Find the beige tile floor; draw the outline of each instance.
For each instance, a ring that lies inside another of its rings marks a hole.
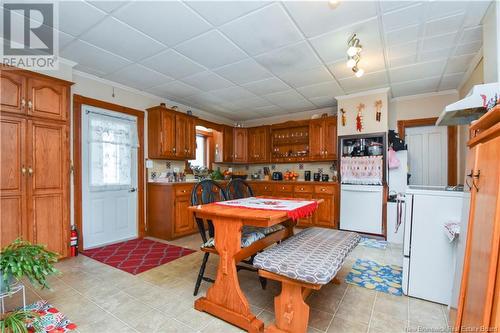
[[[79,332],[107,333],[122,332],[206,332],[212,333],[237,332],[241,330],[212,316],[193,309],[193,289],[202,256],[200,251],[135,276],[95,261],[82,255],[62,261],[56,265],[62,274],[49,280],[53,290],[35,290],[28,287],[27,294],[29,303],[38,299],[46,299],[77,324]],[[346,284],[344,280],[356,258],[370,259],[389,264],[402,264],[401,248],[390,246],[386,251],[358,246],[350,255],[339,275],[342,281],[340,285],[331,284],[312,294],[306,302],[311,306],[309,332],[371,332],[378,333],[405,332],[407,328],[415,329],[419,326],[430,328],[446,328],[446,308],[441,305],[403,296],[399,297]],[[248,298],[254,313],[267,324],[273,321],[273,297],[279,293],[279,284],[269,280],[267,290],[261,290],[256,273],[240,271],[239,275],[241,286]],[[200,243],[199,236],[193,235],[170,243],[196,249]],[[214,276],[218,257],[214,256],[208,262],[206,274]],[[20,303],[20,296],[14,296],[6,302],[11,307]],[[199,295],[203,295],[210,284],[202,283]]]

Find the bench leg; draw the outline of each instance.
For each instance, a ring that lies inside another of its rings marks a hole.
[[[275,297],[275,313],[276,321],[274,325],[272,325],[265,329],[265,332],[270,333],[278,332],[301,333],[305,333],[307,330],[309,315],[309,306],[304,302],[304,298],[308,293],[303,292],[303,287],[297,284],[284,281],[282,281],[282,290],[280,295]]]

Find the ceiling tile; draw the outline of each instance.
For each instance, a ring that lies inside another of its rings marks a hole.
[[[219,32],[215,30],[209,32],[178,45],[175,48],[176,50],[195,61],[209,68],[217,68],[246,58],[246,55]]]
[[[460,15],[455,15],[440,19],[429,21],[425,24],[425,36],[432,36],[444,34],[452,32],[455,32],[459,30],[464,18],[464,14],[458,14]]]
[[[422,80],[409,81],[396,84],[392,84],[391,90],[393,97],[407,96],[437,91],[438,86],[440,77],[430,77],[432,78],[420,79]]]
[[[319,67],[303,71],[296,71],[283,73],[278,76],[284,81],[293,87],[299,87],[327,81],[331,80],[332,76],[324,66]]]
[[[389,59],[395,59],[399,58],[408,57],[416,54],[417,52],[418,41],[413,41],[408,43],[395,45],[391,47],[389,47],[388,52]]]
[[[475,42],[464,44],[458,45],[455,51],[454,55],[458,56],[459,55],[469,54],[477,52],[481,48],[482,44],[481,40],[477,42]]]
[[[208,91],[220,89],[230,87],[235,85],[231,82],[210,71],[199,73],[182,79],[180,80],[188,84],[204,91]]]
[[[465,73],[463,72],[461,73],[457,73],[448,75],[444,75],[439,86],[439,90],[442,90],[457,89],[462,81],[463,77]]]
[[[257,55],[294,42],[301,40],[302,36],[282,7],[279,3],[275,3],[229,23],[219,28],[222,32],[243,49],[251,55]]]
[[[436,76],[441,74],[445,65],[445,60],[440,60],[436,61],[415,64],[407,66],[390,69],[389,73],[390,73],[391,82],[399,82],[404,81],[415,80],[415,78],[422,78]]]
[[[270,117],[279,113],[283,112],[283,109],[280,107],[276,105],[270,105],[272,106],[258,107],[254,109],[257,113],[263,117]]]
[[[380,5],[383,13],[391,11],[412,5],[413,5],[420,2],[421,1],[380,1]]]
[[[485,1],[479,0],[474,1],[468,1],[468,3],[464,25],[465,27],[469,27],[476,26],[480,24],[489,6],[493,2],[490,0]]]
[[[423,39],[423,43],[422,50],[423,52],[432,51],[443,49],[448,49],[450,48],[454,45],[457,35],[456,31],[455,33],[447,34]]]
[[[261,95],[288,90],[291,88],[287,84],[275,77],[263,80],[251,82],[243,85],[244,88],[252,92],[257,95]]]
[[[111,73],[131,64],[131,62],[125,59],[110,53],[80,40],[76,40],[71,43],[59,54],[64,58],[68,59],[88,68],[93,69],[100,73],[106,74]]]
[[[433,1],[429,2],[428,17],[429,19],[440,18],[442,17],[460,13],[464,13],[468,3],[467,1]]]
[[[128,3],[125,1],[104,1],[98,0],[100,1],[88,1],[89,3],[98,8],[108,13],[110,13]]]
[[[364,50],[368,50],[375,52],[382,49],[379,31],[379,26],[377,20],[373,19],[363,23],[357,24],[331,32],[311,39],[311,43],[322,59],[326,62],[331,62],[346,58],[347,44],[353,33],[356,33]]]
[[[460,73],[465,72],[468,68],[472,59],[473,59],[474,55],[464,55],[455,57],[449,59],[445,70],[445,74]]]
[[[176,51],[172,49],[169,49],[140,62],[145,66],[151,68],[159,72],[177,79],[191,75],[197,73],[204,71],[204,68]]]
[[[376,7],[376,2],[372,1],[368,2],[344,1],[335,8],[331,8],[328,1],[288,1],[283,3],[304,34],[308,37],[316,36],[323,33],[334,30],[347,25],[377,16]]]
[[[105,76],[105,78],[140,90],[147,90],[148,88],[156,86],[172,80],[173,79],[164,75],[137,64],[133,64],[109,75]]]
[[[392,68],[410,65],[416,63],[416,58],[417,58],[416,54],[413,54],[413,55],[397,58],[395,58],[389,59],[389,67]]]
[[[272,76],[268,71],[259,64],[252,59],[248,58],[245,60],[225,66],[215,70],[216,73],[225,78],[229,80],[238,84],[244,84],[250,82],[264,79],[268,78]]]
[[[375,89],[383,87],[387,87],[388,83],[386,71],[377,72],[366,74],[359,78],[354,76],[347,78],[339,80],[340,85],[344,89],[345,93],[351,93]]]
[[[272,104],[268,101],[260,97],[250,97],[252,98],[248,98],[235,100],[232,103],[236,105],[239,109],[250,109],[254,110],[255,108],[259,108],[268,106],[272,106]]]
[[[270,3],[266,1],[188,1],[185,3],[196,11],[207,20],[216,26],[218,26],[230,21],[266,5]]]
[[[419,24],[421,21],[425,10],[425,6],[421,3],[416,3],[416,4],[384,13],[382,17],[383,24],[386,31],[400,29],[409,25]]]
[[[106,73],[102,71],[92,68],[87,67],[80,64],[76,64],[73,68],[74,70],[79,71],[86,73],[91,74],[95,76],[101,77],[105,75],[106,75]]]
[[[235,87],[231,87],[213,91],[210,93],[214,96],[222,99],[223,100],[231,102],[236,101],[240,99],[253,98],[257,97],[256,96],[245,89],[240,87],[234,86]]]
[[[59,30],[60,30],[74,36],[77,36],[92,27],[104,18],[106,14],[100,10],[85,2],[81,1],[61,1],[59,4]]]
[[[459,42],[461,44],[479,41],[483,40],[482,39],[482,26],[477,26],[465,29],[464,29]]]
[[[306,42],[299,42],[299,43],[281,48],[259,56],[255,58],[258,62],[271,71],[276,74],[285,73],[293,71],[298,71],[312,69],[321,66],[321,63],[314,53],[314,52]]]
[[[314,105],[308,101],[301,95],[294,90],[288,90],[288,91],[270,94],[263,96],[264,98],[268,100],[272,103],[284,108],[289,108],[294,107],[301,108],[314,107]]]
[[[329,96],[324,96],[309,98],[307,99],[311,102],[317,107],[321,108],[328,107],[336,105],[336,101],[331,95]]]
[[[448,57],[452,49],[448,48],[449,49],[443,49],[431,51],[421,52],[418,56],[418,61],[421,62],[433,61],[436,60],[449,58]]]
[[[385,40],[387,45],[393,45],[397,44],[404,43],[418,39],[419,29],[420,31],[420,25],[416,24],[418,25],[413,25],[405,27],[400,29],[387,32],[385,36]]]
[[[155,39],[169,46],[172,46],[202,33],[211,29],[211,25],[201,18],[188,7],[184,4],[178,1],[149,1],[146,5],[140,1],[133,1],[112,15]]]
[[[148,90],[152,92],[159,96],[162,96],[174,98],[186,98],[193,95],[203,93],[198,89],[179,81],[172,81],[170,82],[155,86]]]
[[[136,61],[160,52],[165,47],[159,43],[112,17],[109,17],[81,36],[81,39],[125,58]],[[122,38],[116,38],[119,36],[126,36],[126,40]]]
[[[60,31],[58,32],[59,40],[59,50],[63,50],[67,45],[76,39],[77,38],[73,36]]]
[[[337,83],[337,82],[332,80],[332,81],[302,87],[297,89],[303,96],[307,98],[311,98],[330,95],[331,97],[336,96],[343,95],[344,93],[341,87]]]

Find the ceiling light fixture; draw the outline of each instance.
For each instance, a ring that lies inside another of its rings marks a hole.
[[[348,59],[346,64],[349,69],[350,67],[358,78],[364,75],[364,70],[358,66],[359,61],[360,63],[361,58],[362,44],[361,46],[360,41],[355,32],[348,41],[348,47],[347,51]]]
[[[330,7],[330,8],[334,9],[339,5],[340,1],[341,0],[329,0],[328,3]]]

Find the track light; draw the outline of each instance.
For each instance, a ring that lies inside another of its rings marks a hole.
[[[356,66],[356,60],[353,59],[355,58],[349,58],[349,60],[347,62],[347,67],[350,68],[354,68],[352,67]]]
[[[354,67],[353,66],[353,70],[355,74],[355,76],[359,78],[363,76],[364,74],[364,70],[362,68]]]
[[[348,41],[348,48],[347,50],[348,60],[346,64],[349,69],[350,67],[358,78],[364,75],[364,70],[358,67],[358,64],[361,58],[360,54],[362,50],[362,46],[359,39],[355,33],[354,33]]]
[[[334,9],[340,4],[340,0],[329,0],[328,3],[330,7],[330,8]]]

